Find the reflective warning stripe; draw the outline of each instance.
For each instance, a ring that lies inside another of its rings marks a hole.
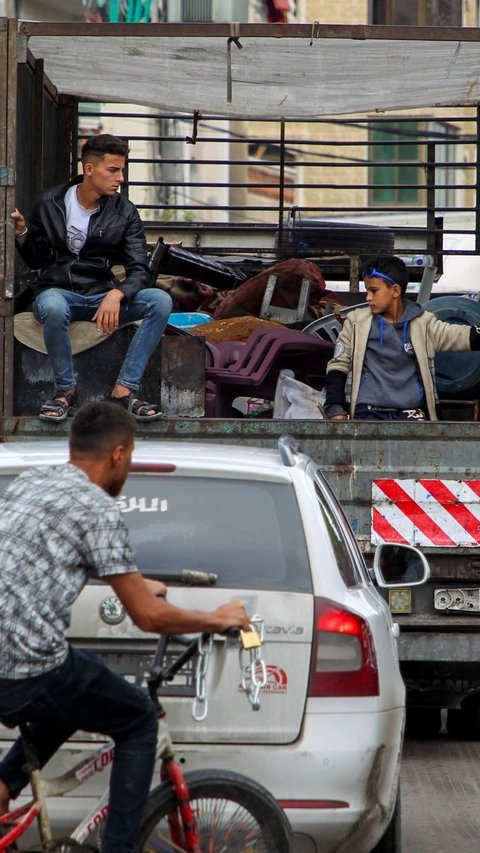
[[[371,541],[375,544],[386,541],[402,542],[415,545],[449,547],[474,547],[480,545],[480,481],[464,481],[429,479],[413,480],[377,479],[372,482],[372,504]]]
[[[452,518],[456,520],[462,529],[466,531],[476,543],[480,543],[480,524],[478,519],[468,505],[461,500],[460,495],[456,495],[454,489],[449,488],[445,482],[438,480],[421,480],[421,484],[432,496],[436,500],[451,514]]]
[[[401,544],[409,544],[408,540],[403,537],[400,533],[387,519],[382,516],[375,506],[373,509],[373,527],[377,534],[380,538],[379,541],[391,542]]]

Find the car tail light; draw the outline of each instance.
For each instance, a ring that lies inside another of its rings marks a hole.
[[[311,697],[334,697],[373,696],[379,695],[378,669],[373,639],[368,623],[360,616],[324,598],[315,598],[315,630],[313,644],[309,691]]]

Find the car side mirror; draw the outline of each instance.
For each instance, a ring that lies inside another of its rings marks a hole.
[[[376,547],[374,558],[373,571],[377,584],[381,587],[413,586],[425,583],[430,578],[430,567],[425,557],[417,548],[407,545],[383,543]]]

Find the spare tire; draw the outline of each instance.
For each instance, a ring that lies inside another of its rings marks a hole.
[[[438,353],[435,358],[435,369],[437,390],[440,396],[444,395],[454,398],[459,398],[467,392],[473,392],[480,384],[480,352],[469,352],[446,352]],[[434,298],[423,305],[424,309],[431,312],[441,320],[449,323],[469,326],[476,325],[480,326],[480,304],[465,296],[446,296]]]
[[[323,221],[312,219],[300,219],[292,225],[286,226],[283,232],[282,244],[278,249],[293,250],[323,249],[364,255],[380,253],[394,253],[394,233],[390,228],[363,224],[353,224]]]

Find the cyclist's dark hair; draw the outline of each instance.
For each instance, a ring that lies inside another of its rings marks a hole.
[[[128,146],[127,142],[120,138],[109,134],[100,134],[89,137],[82,147],[81,158],[82,164],[93,159],[100,160],[107,154],[117,155],[126,158],[128,154]]]
[[[400,286],[403,296],[405,294],[408,283],[408,271],[405,263],[401,258],[393,256],[378,257],[370,258],[363,263],[363,278],[369,266],[388,276],[396,283]]]
[[[85,455],[97,457],[109,452],[112,448],[119,444],[128,445],[134,438],[136,430],[136,422],[132,415],[118,404],[105,401],[85,403],[79,408],[72,421],[69,438],[70,456],[75,457]]]

